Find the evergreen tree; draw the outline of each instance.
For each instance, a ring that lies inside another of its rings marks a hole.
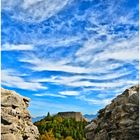
[[[47,116],[48,118],[51,117],[50,113],[48,112]]]

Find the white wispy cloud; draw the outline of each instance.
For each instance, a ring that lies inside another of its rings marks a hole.
[[[32,40],[33,42],[33,44],[40,45],[45,45],[47,48],[47,46],[52,47],[66,47],[74,44],[81,43],[81,36],[70,36],[66,37],[62,37],[56,38],[54,37],[46,39],[43,38],[37,41],[36,40]]]
[[[51,58],[52,59],[44,57],[40,58],[36,55],[34,54],[27,54],[21,57],[20,57],[18,61],[26,63],[32,64],[32,66],[28,66],[28,69],[30,69],[34,71],[40,71],[38,72],[45,71],[58,71],[70,73],[81,74],[94,74],[107,73],[113,70],[114,69],[124,65],[124,62],[118,63],[119,62],[114,63],[110,63],[107,61],[108,59],[104,61],[101,59],[100,61],[100,59],[96,61],[96,56],[94,59],[93,55],[92,57],[91,51],[88,56],[93,60],[89,62],[88,62],[86,58],[87,57],[83,55],[83,59],[86,63],[86,65],[81,67],[79,62],[76,62],[76,66],[74,63],[73,65],[74,61],[72,58],[62,58],[60,57],[59,59],[61,58],[61,60]],[[122,76],[121,75],[121,73],[117,72],[116,73],[116,77]],[[137,55],[134,56],[133,51],[132,50],[132,54],[135,58]],[[112,75],[115,75],[115,74],[109,73],[111,74],[110,79]],[[79,57],[76,58],[79,59]],[[108,67],[105,66],[107,65]],[[95,53],[95,57],[96,55]],[[98,78],[97,76],[96,78]],[[105,79],[104,77],[103,79]],[[100,54],[101,56],[101,53]]]
[[[112,98],[108,98],[109,93],[112,89],[114,96],[122,92],[121,91],[125,88],[138,83],[138,77],[136,76],[138,69],[138,65],[134,62],[138,61],[138,31],[130,29],[132,25],[135,29],[138,25],[138,22],[133,17],[137,11],[133,8],[127,11],[126,7],[120,5],[125,2],[123,0],[117,1],[112,1],[106,0],[106,2],[100,1],[88,8],[81,14],[79,5],[82,3],[71,3],[77,8],[73,9],[74,15],[67,19],[67,14],[56,14],[62,11],[65,7],[68,8],[68,13],[70,8],[65,6],[68,6],[72,0],[28,0],[19,1],[13,0],[5,1],[7,0],[2,0],[2,9],[9,12],[12,19],[20,21],[26,25],[27,21],[29,25],[35,24],[28,30],[29,26],[24,26],[24,31],[20,31],[17,26],[12,35],[19,40],[23,44],[4,44],[2,47],[2,51],[10,51],[19,50],[24,51],[29,50],[26,54],[18,56],[15,61],[23,62],[22,65],[32,73],[33,71],[33,77],[28,77],[28,81],[18,73],[18,74],[14,71],[2,70],[2,84],[6,86],[19,88],[22,89],[34,90],[47,89],[47,87],[43,86],[42,82],[58,86],[68,87],[73,88],[68,91],[61,91],[56,94],[50,93],[37,93],[33,96],[41,97],[50,96],[60,98],[66,98],[69,96],[73,96],[76,98],[93,105],[104,105],[109,104]],[[45,106],[47,106],[51,108],[67,110],[68,105],[51,103],[48,103],[44,101],[34,100],[32,103],[32,108],[39,110]],[[45,71],[53,71],[52,74],[43,78],[41,76],[38,79],[34,78],[34,72],[38,72],[40,75]],[[74,75],[72,76],[68,76],[64,74],[65,76],[60,75],[54,76],[58,71]],[[10,29],[4,29],[4,33],[8,36]],[[98,92],[97,96],[100,100],[94,97],[94,91]],[[82,109],[76,106],[72,106],[71,109],[76,108],[77,110]],[[45,22],[41,22],[51,18],[52,16],[52,20]],[[117,27],[121,27],[120,31],[116,31]],[[83,90],[73,90],[74,88],[79,88]],[[93,94],[92,99],[87,95]],[[58,51],[55,55],[51,52]],[[34,50],[31,54],[30,50]],[[107,94],[103,94],[104,90]],[[101,7],[107,7],[102,9]],[[60,49],[62,49],[62,54]]]
[[[96,76],[85,75],[83,76],[53,76],[50,78],[43,78],[33,79],[33,81],[40,82],[55,83],[53,84],[59,85],[63,85],[71,87],[85,87],[90,89],[88,90],[107,90],[115,88],[119,88],[126,85],[130,85],[137,84],[137,80],[124,79],[125,76],[129,76],[127,75],[132,73],[130,72],[126,72],[119,74],[120,73],[112,74],[111,76],[111,74]],[[120,75],[120,80],[115,78],[119,78]],[[90,80],[95,80],[91,82]],[[122,75],[123,78],[121,78]],[[97,81],[99,80],[100,82]]]
[[[110,101],[114,98],[104,98],[100,99],[94,98],[90,98],[85,96],[81,96],[77,98],[79,99],[93,105],[103,105],[104,106],[110,103],[112,102]]]
[[[14,12],[13,13],[13,18],[19,20],[33,23],[34,22],[40,22],[49,18],[54,15],[60,11],[68,4],[69,0],[62,0],[64,1],[58,0],[52,0],[54,1],[48,0],[26,0],[20,1],[10,0],[7,2],[6,0],[2,0],[2,9],[10,11]],[[14,8],[18,6],[18,10],[17,8]],[[20,9],[20,13],[19,11]]]
[[[1,72],[1,77],[2,75],[1,80],[2,85],[9,87],[12,87],[22,89],[31,90],[35,91],[41,89],[46,89],[48,88],[44,86],[37,82],[33,82],[27,81],[23,78],[19,76],[19,72],[17,77],[16,74],[17,72],[14,70],[2,69]]]
[[[94,59],[93,57],[93,61],[100,61],[112,59],[119,60],[127,62],[131,61],[129,62],[131,62],[135,60],[136,60],[140,59],[138,57],[138,50],[139,52],[138,43],[138,36],[133,37],[135,38],[127,39],[123,39],[122,41],[116,42],[112,44],[107,48],[104,49],[104,51],[96,55]]]
[[[51,62],[46,59],[41,59],[34,56],[32,57],[19,58],[21,59],[18,61],[23,62],[29,63],[35,65],[31,67],[28,68],[33,70],[36,71],[42,71],[46,70],[51,71],[59,71],[71,73],[91,73],[93,70],[89,68],[88,69],[83,67],[70,65],[71,64],[66,64],[70,61],[66,59],[67,60],[58,61],[60,62],[55,61],[55,62],[53,61]]]
[[[77,61],[82,62],[90,62],[90,64],[94,64],[91,62],[97,62],[98,64],[103,61],[105,61],[111,59],[119,60],[127,62],[129,61],[138,60],[138,35],[137,33],[133,33],[134,36],[131,38],[122,38],[117,40],[113,37],[111,37],[111,35],[106,34],[107,41],[102,41],[100,40],[97,42],[95,37],[91,38],[86,42],[84,43],[83,47],[82,47],[76,52],[77,60]],[[98,33],[98,37],[100,36]],[[94,58],[93,56],[94,53]]]
[[[1,49],[3,50],[1,51],[29,51],[34,49],[34,46],[29,44],[16,44],[18,45],[14,44],[3,44]]]
[[[80,92],[76,91],[63,91],[59,92],[60,95],[71,96],[76,96],[80,95]]]
[[[47,93],[37,93],[32,95],[40,97],[45,96],[55,97],[62,98],[66,98],[66,96],[57,94]]]
[[[126,82],[126,80],[117,80],[114,82],[109,81],[111,82],[105,82],[107,83],[103,82],[101,83],[86,81],[76,81],[68,83],[64,83],[62,84],[67,86],[74,87],[89,87],[104,88],[109,88],[113,87],[116,88],[122,86],[126,85],[124,84],[130,84],[128,85],[132,84],[132,85],[137,83],[137,81],[129,80]]]
[[[41,57],[36,54],[28,54],[19,58],[19,61],[22,62],[31,64],[33,65],[26,67],[31,70],[40,72],[45,71],[50,71],[72,73],[77,76],[61,76],[48,78],[32,79],[38,82],[45,82],[58,85],[63,85],[73,87],[83,87],[90,88],[96,90],[107,89],[105,90],[118,88],[126,85],[131,85],[137,83],[137,79],[132,80],[131,78],[126,81],[125,77],[129,75],[133,75],[134,70],[123,67],[127,62],[136,68],[134,61],[138,61],[138,36],[137,32],[129,32],[129,29],[126,29],[126,35],[130,36],[127,38],[122,34],[118,32],[117,34],[113,33],[111,35],[109,31],[110,27],[109,25],[100,25],[100,21],[94,17],[96,20],[92,22],[97,24],[97,28],[93,29],[98,33],[89,38],[88,36],[88,40],[84,42],[83,46],[80,47],[74,55],[74,59],[72,58],[59,56],[62,60],[54,59],[50,59],[45,55]],[[70,44],[77,41],[80,42],[82,35],[80,37],[64,38],[63,37],[47,40],[43,42],[49,46],[56,47],[61,46],[66,49],[65,47]],[[104,35],[106,39],[104,40],[100,39]],[[83,76],[79,76],[75,74],[86,74]],[[110,63],[110,60],[116,60],[114,61]],[[100,80],[100,82],[96,82],[96,80]],[[123,69],[118,69],[120,66]],[[92,76],[96,74],[98,76]],[[86,16],[84,14],[84,19]],[[89,30],[88,28],[85,30]],[[80,65],[84,63],[84,65]],[[111,27],[114,28],[115,26]],[[48,49],[48,47],[45,48]],[[119,70],[113,70],[117,69]],[[95,80],[93,81],[90,80]]]
[[[97,98],[99,94],[99,97],[104,96],[102,97],[110,95],[114,95],[115,92],[117,95],[121,93],[126,89],[130,87],[128,86],[134,85],[132,84],[128,85],[123,85],[119,87],[114,88],[114,87],[107,88],[105,87],[99,87],[101,88],[95,87],[88,87],[82,88],[82,90],[84,93],[93,94],[94,94],[95,91],[98,93]]]

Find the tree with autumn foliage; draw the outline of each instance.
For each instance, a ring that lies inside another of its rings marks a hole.
[[[85,140],[85,138],[84,129],[87,124],[87,122],[83,121],[76,121],[75,119],[69,118],[65,119],[58,115],[52,116],[48,113],[48,115],[43,119],[37,122],[35,122],[36,127],[37,126],[41,136],[40,135],[40,140]]]

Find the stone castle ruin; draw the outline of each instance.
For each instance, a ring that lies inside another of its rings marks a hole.
[[[84,119],[81,112],[74,112],[70,111],[72,112],[59,112],[57,115],[61,116],[63,118],[71,118],[76,120],[77,121],[83,121]]]

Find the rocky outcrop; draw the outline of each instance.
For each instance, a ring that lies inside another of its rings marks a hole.
[[[130,88],[125,90],[122,94],[118,96],[113,100],[112,100],[111,104],[107,105],[104,109],[100,110],[99,113],[98,117],[92,121],[89,125],[86,126],[85,131],[87,139],[88,140],[139,140],[139,88],[138,86],[134,86]]]
[[[37,140],[39,137],[39,133],[37,127],[33,125],[32,120],[31,122],[31,117],[28,110],[27,109],[29,103],[29,99],[20,95],[13,91],[4,89],[2,87],[1,92],[1,139],[4,140]]]

